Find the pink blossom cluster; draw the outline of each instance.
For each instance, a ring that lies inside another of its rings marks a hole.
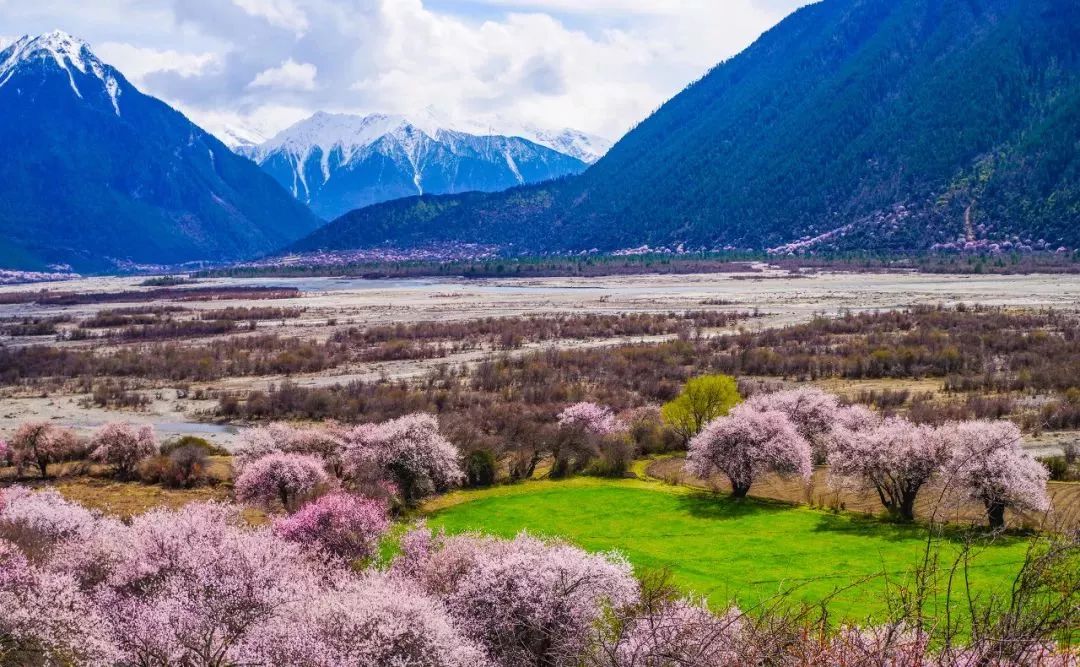
[[[282,423],[247,430],[241,434],[234,460],[234,469],[242,479],[248,467],[270,454],[290,454],[317,458],[331,475],[354,486],[365,495],[376,497],[401,496],[406,504],[458,484],[464,479],[459,452],[440,432],[437,420],[431,415],[416,413],[379,424],[367,423],[351,427],[333,424],[323,428],[301,428]]]
[[[1076,656],[1042,644],[1007,646],[1014,655],[1006,659],[1000,642],[983,641],[942,655],[929,653],[925,638],[900,626],[845,628],[833,635],[796,634],[778,637],[734,608],[716,616],[697,600],[673,600],[647,605],[629,564],[616,554],[590,554],[569,545],[521,535],[511,541],[470,535],[450,537],[419,528],[403,536],[401,554],[388,569],[354,569],[342,560],[324,560],[270,528],[244,524],[237,506],[200,502],[178,510],[156,510],[123,523],[95,515],[49,491],[5,490],[0,526],[20,525],[23,529],[0,537],[0,659],[4,664],[123,665],[381,665],[449,667],[515,667],[519,665],[642,667],[746,665],[886,665],[892,667],[956,665],[1077,667]]]
[[[731,665],[752,664],[750,645],[745,636],[746,622],[742,613],[735,607],[722,614],[714,614],[703,600],[676,599],[632,616],[614,635],[606,639],[606,646],[601,655],[611,656],[598,664],[613,664],[619,667],[666,665],[693,665],[697,667],[727,667]]]
[[[829,457],[830,473],[838,487],[850,482],[875,490],[887,509],[901,518],[909,520],[914,519],[914,505],[918,492],[940,469],[949,457],[948,443],[933,427],[916,425],[902,418],[887,418],[874,425],[857,430],[843,427],[835,429],[831,436]]]
[[[91,444],[91,459],[113,466],[118,476],[122,478],[130,477],[141,460],[158,453],[159,444],[151,426],[135,427],[126,423],[114,422],[105,425],[94,435]]]
[[[334,423],[325,428],[301,427],[279,422],[265,426],[248,429],[242,432],[239,437],[239,444],[234,454],[234,469],[240,471],[249,463],[267,454],[279,452],[318,456],[325,462],[329,471],[337,476],[341,476],[341,458],[345,448],[345,443],[342,437],[343,430]]]
[[[626,430],[626,425],[617,419],[610,408],[589,402],[579,402],[565,408],[558,416],[558,422],[562,427],[582,430],[590,434],[601,436],[613,435]]]
[[[579,665],[605,608],[621,608],[637,601],[638,586],[627,560],[616,554],[590,554],[562,542],[547,542],[523,533],[510,541],[478,536],[433,536],[423,527],[403,539],[403,552],[393,570],[418,582],[423,589],[440,598],[471,640],[482,646],[498,665],[550,665],[554,667]]]
[[[313,549],[326,557],[348,561],[369,558],[375,554],[380,540],[390,527],[386,504],[382,502],[343,492],[337,492],[325,495],[305,505],[293,515],[276,520],[273,525],[274,533],[285,540]]]
[[[786,475],[797,475],[809,481],[812,472],[811,445],[785,413],[773,410],[761,411],[748,402],[732,408],[729,414],[712,421],[691,440],[687,460],[687,470],[705,480],[719,471],[730,481],[735,498],[745,497],[755,479],[770,472]]]
[[[1046,486],[1049,474],[1046,468],[1023,450],[1020,430],[1016,425],[1005,421],[969,421],[948,424],[940,429],[942,438],[948,442],[950,456],[942,469],[946,484],[962,492],[972,499],[984,503],[993,526],[1004,526],[1004,511],[1006,507],[1044,512],[1051,508]]]
[[[10,450],[9,446],[5,440],[0,439],[0,466],[3,466],[7,464],[9,459],[10,454]]]
[[[78,440],[72,431],[55,426],[47,422],[31,421],[20,424],[11,438],[8,444],[13,463],[21,470],[33,465],[44,479],[48,474],[48,466],[67,460],[78,452]]]
[[[278,452],[272,452],[245,464],[235,482],[235,492],[237,500],[271,510],[279,506],[290,512],[297,509],[304,500],[311,498],[331,484],[331,479],[324,466],[324,461],[316,456]]]
[[[437,420],[432,415],[417,413],[378,424],[362,424],[344,433],[346,448],[343,457],[345,474],[357,483],[370,485],[381,480],[391,480],[406,503],[412,503],[423,497],[461,483],[464,477],[458,449],[441,434]]]

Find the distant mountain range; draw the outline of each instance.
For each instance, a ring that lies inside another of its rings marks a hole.
[[[769,249],[779,253],[863,250],[912,251],[974,249],[1080,249],[1080,3],[1075,0],[825,0],[795,12],[744,51],[687,88],[634,129],[583,175],[496,194],[412,197],[353,211],[290,247],[293,252],[466,242],[496,245],[510,252],[613,250],[632,247]]]
[[[581,173],[610,147],[610,142],[575,131],[545,132],[530,128],[513,136],[501,135],[474,125],[463,128],[428,109],[414,117],[378,114],[365,116],[319,113],[288,128],[265,142],[253,143],[258,134],[246,129],[227,129],[223,134],[233,143],[237,152],[250,158],[321,218],[332,219],[358,208],[408,196],[426,194],[449,194],[476,191],[493,192]]]
[[[321,222],[250,161],[238,155],[164,103],[139,92],[118,71],[98,59],[85,43],[59,31],[36,37],[23,37],[0,52],[0,267],[26,269],[69,266],[86,271],[106,271],[135,264],[237,259],[271,251],[314,230]]]

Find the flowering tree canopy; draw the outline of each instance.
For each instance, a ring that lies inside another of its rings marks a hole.
[[[734,608],[723,614],[714,614],[703,601],[680,599],[666,602],[633,617],[607,643],[596,660],[590,661],[598,667],[639,667],[692,665],[696,667],[726,667],[733,665],[753,663],[746,654],[746,645],[741,636],[744,625],[742,614]]]
[[[946,464],[944,473],[948,487],[960,490],[971,498],[985,505],[991,527],[998,528],[1005,526],[1005,508],[1045,511],[1050,505],[1046,487],[1048,470],[1022,449],[1020,429],[1009,421],[970,421],[950,423],[940,429],[951,453],[951,458]]]
[[[627,561],[615,555],[594,555],[560,542],[549,543],[523,534],[510,541],[474,536],[433,538],[424,529],[404,541],[402,555],[395,570],[418,581],[423,588],[442,597],[450,612],[469,637],[481,644],[499,665],[550,665],[554,667],[578,665],[605,605],[622,606],[635,602],[639,588]]]
[[[249,463],[270,453],[279,452],[301,454],[316,456],[323,460],[329,471],[340,478],[342,471],[342,457],[345,447],[343,436],[344,430],[335,424],[327,428],[300,428],[289,424],[277,422],[263,427],[247,429],[240,434],[239,443],[234,456],[234,468],[239,472]]]
[[[21,469],[28,465],[36,466],[42,478],[47,478],[47,466],[66,460],[74,453],[78,445],[77,439],[72,431],[57,427],[47,422],[25,422],[19,426],[9,443],[12,457],[16,466]]]
[[[8,461],[10,454],[10,450],[8,445],[6,441],[0,438],[0,466],[5,465]]]
[[[70,664],[109,665],[117,656],[107,634],[102,632],[103,620],[86,595],[77,588],[75,580],[68,574],[47,572],[30,564],[22,553],[13,544],[0,540],[0,664],[23,665],[45,664],[62,665]]]
[[[315,550],[327,557],[349,561],[368,558],[374,555],[380,540],[389,528],[390,524],[385,503],[342,492],[338,492],[323,496],[305,505],[293,515],[275,521],[273,527],[275,534],[287,540]]]
[[[875,490],[882,503],[891,513],[905,520],[913,520],[915,501],[919,491],[948,459],[949,452],[945,442],[933,428],[914,424],[902,418],[889,418],[869,430],[854,431],[843,427],[837,429],[830,435],[831,449],[829,456],[830,472],[836,480],[853,481],[864,487]]]
[[[113,466],[118,476],[124,479],[130,478],[139,462],[157,452],[159,445],[151,426],[136,428],[126,423],[114,422],[105,425],[96,433],[91,442],[92,449],[91,456],[94,460]]]
[[[245,465],[236,481],[236,497],[241,501],[269,509],[278,503],[287,511],[295,510],[303,499],[310,497],[330,483],[330,478],[324,467],[322,460],[314,456],[276,452],[268,454]]]
[[[625,431],[626,427],[616,418],[610,408],[589,402],[582,402],[567,406],[558,416],[559,425],[565,428],[578,429],[593,435],[606,436]]]
[[[724,474],[732,484],[734,498],[745,497],[755,479],[766,473],[797,474],[808,480],[812,472],[810,444],[798,431],[786,414],[775,411],[762,412],[744,404],[735,408],[726,416],[712,421],[691,441],[686,466],[691,473],[706,480],[717,472]]]
[[[446,489],[464,480],[458,449],[440,434],[437,420],[431,415],[416,413],[382,423],[360,425],[348,433],[345,457],[345,470],[353,479],[365,482],[373,481],[372,476],[388,478],[396,484],[405,502],[411,503],[429,494]]]
[[[494,667],[481,648],[467,638],[454,625],[444,605],[405,579],[378,573],[371,573],[357,580],[351,579],[340,580],[329,590],[288,613],[279,615],[256,633],[250,633],[248,641],[238,652],[241,657],[239,664],[284,665],[303,667],[336,667],[342,665],[453,667]]]
[[[51,488],[35,491],[25,487],[17,486],[0,491],[0,538],[19,545],[25,555],[35,560],[45,560],[57,546],[65,542],[84,543],[90,539],[97,527],[98,516],[80,505],[66,500],[56,490]]]
[[[786,414],[802,436],[811,444],[816,462],[823,462],[827,455],[827,436],[838,422],[842,410],[835,396],[813,387],[800,388],[770,393],[758,394],[747,400],[746,405],[758,411],[777,411]]]

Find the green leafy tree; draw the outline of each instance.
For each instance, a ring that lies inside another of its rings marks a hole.
[[[735,378],[725,375],[707,375],[694,378],[688,381],[679,396],[664,405],[661,410],[662,419],[682,440],[685,445],[712,420],[725,415],[735,406],[742,401]]]

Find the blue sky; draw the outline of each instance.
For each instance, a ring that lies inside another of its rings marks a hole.
[[[809,0],[91,0],[0,0],[0,44],[20,36],[61,29],[87,40],[102,59],[118,67],[140,88],[170,102],[210,129],[237,125],[269,134],[316,111],[408,113],[431,106],[448,115],[510,123],[523,122],[551,128],[573,127],[614,139],[716,63],[742,50],[764,31]]]

